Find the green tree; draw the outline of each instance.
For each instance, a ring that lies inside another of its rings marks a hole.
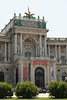
[[[63,81],[52,81],[48,84],[47,89],[49,90],[50,94],[51,95],[56,97],[54,98],[66,98],[67,96],[67,83]]]
[[[32,98],[32,97],[37,95],[37,90],[38,90],[37,86],[36,86],[32,83],[29,81],[24,81],[26,82],[18,83],[17,84],[15,90],[16,88],[16,96],[19,96],[17,97],[22,96],[24,98]]]

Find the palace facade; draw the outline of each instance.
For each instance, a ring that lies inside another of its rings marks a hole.
[[[30,81],[32,82],[39,87],[46,87],[46,86],[49,82],[53,80],[58,80],[56,79],[60,80],[58,81],[65,80],[65,77],[67,77],[67,38],[48,38],[47,36],[47,32],[49,31],[46,27],[46,23],[43,16],[43,19],[40,19],[39,15],[37,19],[35,17],[31,16],[23,16],[22,18],[20,13],[17,17],[15,13],[14,16],[6,26],[1,30],[0,37],[0,81],[3,81],[13,85],[14,86],[18,83],[16,82]]]

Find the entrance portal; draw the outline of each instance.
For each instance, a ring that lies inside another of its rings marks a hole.
[[[43,68],[38,67],[37,69],[36,67],[35,74],[35,85],[39,87],[44,87],[45,86],[44,81],[44,72]]]
[[[18,82],[18,68],[16,68],[16,85]]]
[[[4,82],[4,73],[2,72],[0,72],[0,82]]]

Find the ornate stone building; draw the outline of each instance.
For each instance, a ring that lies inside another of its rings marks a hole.
[[[38,15],[38,19],[34,18],[36,17],[28,16],[23,16],[22,18],[20,13],[17,17],[15,13],[14,16],[1,32],[0,35],[0,81],[8,82],[8,83],[13,85],[14,86],[15,86],[17,82],[22,82],[26,80],[32,82],[39,87],[46,87],[46,86],[49,82],[50,81],[58,79],[60,82],[60,80],[64,80],[67,75],[67,38],[48,38],[47,36],[47,32],[49,31],[46,27],[46,23],[43,16],[43,19],[40,19]]]

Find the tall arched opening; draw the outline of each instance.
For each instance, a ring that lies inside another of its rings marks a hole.
[[[45,86],[44,81],[44,69],[40,67],[38,67],[37,69],[36,67],[35,74],[35,85],[39,87],[44,87]]]
[[[36,43],[34,39],[30,37],[29,37],[25,39],[24,42],[24,56],[26,57],[30,57],[28,58],[32,57],[35,57],[36,55]]]
[[[67,73],[65,72],[63,72],[62,75],[62,80],[65,81],[65,77],[67,77]]]
[[[4,82],[4,73],[2,72],[0,72],[0,82]]]
[[[16,85],[18,82],[18,68],[16,68]]]

